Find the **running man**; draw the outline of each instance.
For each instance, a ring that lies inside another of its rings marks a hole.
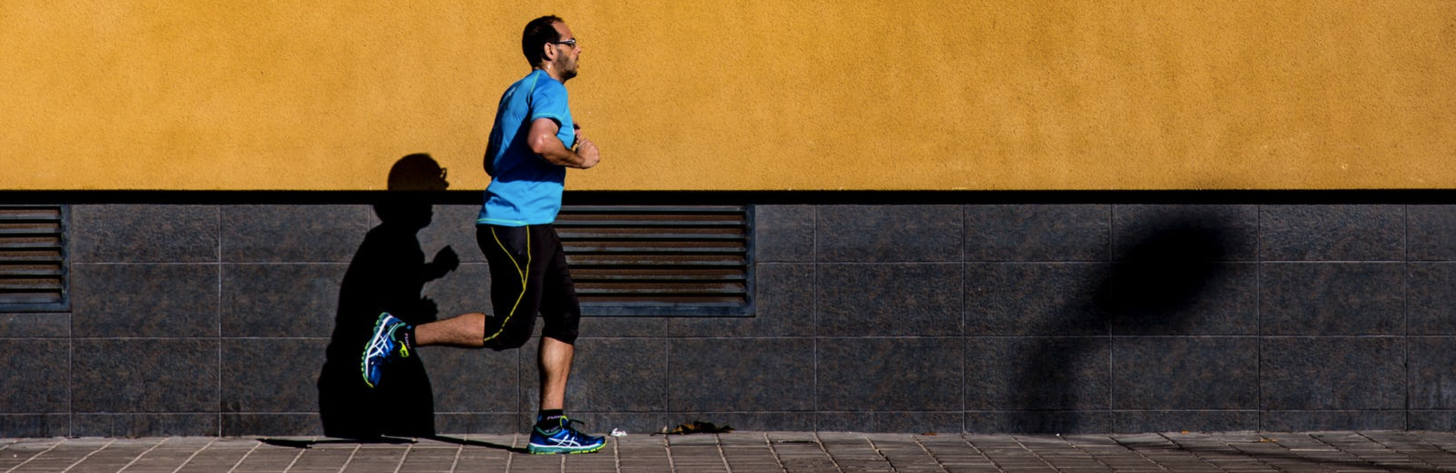
[[[577,75],[581,49],[571,29],[558,17],[546,16],[530,21],[523,32],[522,49],[533,71],[507,89],[500,100],[484,161],[486,172],[492,176],[477,223],[477,241],[489,264],[494,317],[473,313],[413,327],[387,313],[380,316],[362,359],[363,380],[370,388],[388,380],[384,372],[392,360],[409,357],[416,347],[436,345],[501,350],[520,348],[530,339],[538,315],[544,322],[538,357],[540,372],[540,408],[528,448],[532,454],[591,453],[604,447],[606,439],[578,432],[563,412],[566,386],[574,356],[580,310],[559,237],[552,224],[560,208],[566,168],[589,169],[601,160],[596,145],[582,136],[571,115],[564,83]]]

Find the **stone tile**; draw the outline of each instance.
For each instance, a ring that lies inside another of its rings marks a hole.
[[[455,317],[467,313],[493,313],[490,292],[489,266],[483,263],[462,263],[457,269],[446,274],[441,278],[425,283],[420,295],[434,304],[435,312],[433,319],[441,320]]]
[[[78,413],[73,416],[72,425],[72,437],[148,437],[171,436],[220,436],[220,416],[216,413]]]
[[[253,413],[309,412],[318,409],[318,378],[325,359],[326,339],[251,339],[222,339],[222,378],[221,391],[223,411]]]
[[[72,205],[70,233],[70,259],[74,263],[206,262],[218,262],[219,212],[218,206],[202,205],[131,205],[108,204],[104,205]]]
[[[494,414],[503,413],[515,414],[519,407],[520,387],[520,358],[515,351],[498,352],[486,349],[466,349],[438,346],[417,348],[424,362],[425,368],[431,379],[434,390],[435,407],[437,412]]]
[[[815,365],[814,338],[725,339],[707,339],[668,340],[668,411],[809,411],[814,409],[814,369]]]
[[[221,435],[228,437],[259,436],[317,436],[324,435],[318,414],[308,413],[225,413],[220,415]]]
[[[978,434],[1036,433],[1041,434],[1067,434],[1106,433],[1111,431],[1113,425],[1111,412],[1085,410],[1083,411],[967,411],[965,420],[966,432]]]
[[[815,430],[815,414],[811,412],[759,412],[689,411],[687,412],[670,412],[665,415],[670,419],[678,419],[699,420],[721,426],[725,425],[733,428],[738,432],[786,431],[803,432],[811,432]]]
[[[577,340],[575,347],[575,357],[566,394],[566,407],[570,416],[577,417],[584,413],[635,413],[662,412],[666,410],[667,344],[660,340],[645,339],[591,338],[584,337]],[[521,365],[521,404],[523,413],[535,413],[539,405],[539,370],[536,363],[539,341],[538,337],[517,351]]]
[[[1388,261],[1403,260],[1405,256],[1405,208],[1397,205],[1274,205],[1262,207],[1260,222],[1260,258],[1265,261]]]
[[[1371,338],[1332,337],[1328,338],[1265,338],[1262,342],[1261,375],[1261,406],[1270,410],[1358,410],[1403,408],[1406,402],[1405,343],[1398,338]],[[1290,423],[1296,428],[1302,424]]]
[[[965,207],[965,262],[1040,262],[1107,261],[1110,236],[1110,205],[1081,205],[1029,204],[1025,205],[969,205]]]
[[[1389,263],[1268,263],[1260,267],[1260,309],[1263,319],[1260,324],[1265,335],[1399,335],[1404,331],[1404,265]]]
[[[830,205],[818,207],[816,246],[820,262],[953,262],[961,260],[962,247],[963,219],[961,207],[950,205]]]
[[[1456,380],[1456,374],[1451,367],[1456,365],[1456,337],[1412,337],[1408,339],[1409,345],[1409,400],[1408,409],[1456,409]]]
[[[369,224],[369,207],[360,205],[229,205],[222,208],[221,222],[222,260],[226,262],[348,262],[363,240]]]
[[[28,313],[10,314],[0,313],[0,338],[69,338],[71,334],[71,313]]]
[[[820,266],[818,280],[819,336],[961,336],[962,300],[961,264],[827,264]]]
[[[432,257],[445,247],[450,247],[463,263],[482,263],[486,260],[476,240],[476,223],[481,207],[479,203],[472,204],[441,204],[433,206],[431,223],[417,234],[421,249]],[[378,225],[377,220],[370,225]]]
[[[70,414],[0,414],[0,438],[49,438],[70,436]]]
[[[966,335],[1056,335],[1060,336],[1105,335],[1109,333],[1109,315],[1105,307],[1106,295],[1110,288],[1111,266],[1107,264],[1077,263],[1032,263],[1028,264],[966,264]]]
[[[1110,337],[1067,338],[971,337],[966,340],[965,358],[966,406],[967,410],[1104,410],[1110,408]]]
[[[1258,409],[1258,374],[1259,346],[1256,338],[1118,338],[1113,341],[1112,385],[1113,409],[1164,410],[1215,409]]]
[[[1181,260],[1212,261],[1256,261],[1258,256],[1259,209],[1254,205],[1196,205],[1136,204],[1132,205],[1118,205],[1113,208],[1113,254],[1116,261],[1139,262],[1156,261],[1164,257]]]
[[[963,412],[875,412],[874,416],[875,420],[873,432],[912,433],[918,434],[937,433],[959,433],[963,431],[965,422],[965,416]]]
[[[601,325],[629,325],[632,330],[614,328],[601,336],[657,336],[690,337],[741,337],[810,336],[815,333],[815,292],[816,270],[815,265],[801,264],[771,264],[759,263],[755,272],[756,285],[755,312],[754,317],[680,317],[627,323],[599,318],[583,319],[583,331]]]
[[[226,337],[328,337],[332,330],[338,310],[339,295],[347,267],[342,264],[226,264],[222,266],[222,302],[221,319],[222,335]]]
[[[1446,410],[1409,410],[1407,418],[1408,425],[1404,428],[1415,431],[1428,431],[1447,432],[1456,430],[1456,411]]]
[[[1119,335],[1255,335],[1258,330],[1258,266],[1253,263],[1215,263],[1188,270],[1174,269],[1161,265],[1118,264],[1113,268],[1110,297],[1102,303],[1111,315],[1112,333]]]
[[[962,347],[960,338],[821,338],[817,344],[818,372],[817,387],[818,409],[830,411],[948,411],[962,409],[962,367],[953,361],[962,359]]]
[[[70,411],[70,390],[69,377],[71,340],[30,339],[13,339],[0,342],[0,374],[7,388],[0,390],[0,413],[30,414],[53,413],[65,413]]]
[[[111,264],[103,265],[73,264],[71,271],[73,278],[73,334],[78,337],[183,337],[214,336],[218,335],[219,266],[215,264]]]
[[[1407,313],[1408,333],[1412,335],[1456,335],[1456,264],[1448,263],[1408,263],[1406,267],[1407,271]]]
[[[1411,205],[1406,207],[1408,251],[1408,259],[1414,261],[1456,261],[1456,205]]]
[[[645,437],[654,432],[661,432],[666,428],[670,428],[697,419],[688,419],[674,418],[669,414],[661,412],[642,412],[622,411],[600,412],[583,412],[572,409],[572,398],[568,394],[568,414],[573,419],[582,421],[581,428],[594,435],[604,435],[616,428],[625,431],[632,435]],[[534,407],[527,416],[523,414],[522,427],[516,431],[526,433],[534,421]]]
[[[701,332],[703,336],[712,336],[713,329],[728,331],[740,328],[744,325],[753,325],[756,321],[754,317],[702,317],[694,316],[672,317],[610,316],[583,316],[580,322],[579,335],[600,338],[653,338],[669,336],[680,326],[688,325],[679,322],[700,322],[701,330],[679,329],[684,332]]]
[[[214,340],[123,339],[81,339],[73,342],[71,383],[73,413],[190,413],[215,411],[219,405],[219,343]],[[214,413],[210,431],[216,433],[216,417]],[[78,435],[91,435],[78,428]],[[202,432],[196,430],[182,429],[188,432]]]
[[[755,262],[815,262],[816,220],[816,210],[814,206],[804,205],[755,205],[753,209],[754,229],[753,241]]]
[[[436,420],[437,430],[442,434],[505,434],[521,432],[529,432],[521,420],[521,416],[513,410],[509,413],[475,413],[471,412],[453,413],[436,413]]]
[[[816,416],[817,432],[861,432],[874,431],[874,414],[867,412],[827,412],[821,409]]]
[[[1263,413],[1260,429],[1267,432],[1318,431],[1355,430],[1405,430],[1405,412],[1397,410],[1315,411],[1290,411],[1270,410]]]
[[[1113,411],[1114,431],[1131,433],[1142,432],[1211,432],[1252,431],[1259,429],[1259,412],[1255,410],[1204,410],[1150,411],[1139,410],[1135,411]]]

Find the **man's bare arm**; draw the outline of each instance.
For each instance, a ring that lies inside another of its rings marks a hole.
[[[600,160],[599,152],[594,143],[589,140],[578,138],[577,150],[568,149],[556,135],[559,130],[559,125],[553,120],[545,118],[539,118],[532,121],[528,136],[528,144],[533,151],[547,161],[557,165],[582,169],[588,169],[596,165]]]

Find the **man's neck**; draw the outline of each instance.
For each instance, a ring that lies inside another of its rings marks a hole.
[[[538,66],[533,68],[533,70],[540,70],[545,72],[551,77],[559,82],[564,84],[566,80],[553,68],[546,67],[542,67]]]

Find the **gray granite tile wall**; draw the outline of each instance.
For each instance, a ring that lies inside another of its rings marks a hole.
[[[652,431],[701,418],[747,430],[851,430],[914,432],[1079,432],[1185,430],[1456,429],[1456,308],[1456,205],[1062,204],[825,204],[790,202],[755,206],[755,314],[751,317],[585,318],[567,408],[594,430]],[[356,363],[325,375],[330,356],[352,359],[358,340],[337,340],[352,304],[339,293],[365,252],[362,245],[383,220],[369,204],[168,205],[99,203],[72,206],[72,312],[53,314],[0,314],[0,375],[17,387],[0,394],[0,437],[68,435],[320,435],[321,386],[357,376]],[[537,407],[536,343],[517,351],[497,352],[431,347],[417,349],[437,431],[456,433],[518,432],[531,422]],[[431,258],[447,246],[460,256],[458,269],[420,288],[422,321],[490,308],[488,270],[474,242],[474,204],[434,205],[430,224],[414,234],[394,233],[389,243]]]

